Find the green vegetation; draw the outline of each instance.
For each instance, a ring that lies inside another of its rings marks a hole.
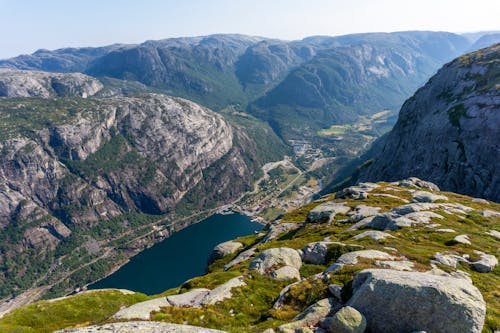
[[[305,279],[290,288],[283,298],[283,307],[279,310],[271,308],[279,293],[291,281],[277,281],[248,270],[248,262],[240,263],[223,272],[223,267],[238,254],[227,256],[216,261],[210,266],[206,275],[189,280],[179,287],[163,292],[162,296],[181,293],[197,288],[214,288],[234,277],[243,275],[247,285],[232,290],[232,298],[201,309],[166,307],[152,314],[153,320],[196,325],[226,330],[230,332],[261,332],[268,327],[275,327],[287,322],[314,302],[328,296],[328,285],[334,283],[342,285],[342,299],[347,300],[352,294],[352,279],[357,272],[365,268],[375,267],[373,260],[361,259],[355,266],[346,266],[325,280],[316,278],[315,274],[322,272],[340,256],[344,253],[357,250],[361,246],[366,249],[374,249],[387,252],[387,248],[396,248],[398,253],[415,263],[415,270],[424,271],[430,270],[430,261],[436,252],[454,252],[461,255],[467,254],[476,259],[473,249],[497,254],[497,239],[485,234],[487,230],[500,228],[499,220],[494,217],[485,217],[477,212],[484,209],[500,211],[500,204],[473,202],[466,196],[445,192],[450,201],[469,206],[474,210],[465,215],[449,214],[443,210],[435,211],[445,219],[436,219],[441,228],[453,228],[457,234],[439,233],[430,228],[421,227],[405,228],[390,233],[395,237],[377,241],[367,238],[354,241],[352,237],[364,230],[348,230],[349,224],[339,222],[346,215],[337,215],[333,223],[319,225],[311,223],[303,224],[299,229],[285,233],[267,243],[259,243],[261,236],[252,235],[235,240],[244,244],[244,250],[255,245],[257,253],[269,248],[288,247],[299,249],[311,242],[322,240],[326,237],[347,244],[347,246],[334,245],[329,247],[325,264],[320,265],[304,264],[300,271]],[[15,311],[0,321],[0,327],[8,332],[22,332],[44,327],[48,312],[52,313],[51,329],[56,328],[107,322],[119,305],[127,302],[131,304],[147,298],[142,295],[124,299],[124,295],[112,298],[106,292],[95,301],[103,303],[98,313],[92,316],[86,312],[94,294],[85,294],[52,303],[39,302]],[[404,204],[403,200],[411,199],[412,194],[408,188],[399,188],[383,182],[381,187],[374,189],[366,200],[335,199],[332,194],[285,215],[281,221],[302,223],[310,210],[322,202],[329,200],[346,203],[352,208],[360,204],[381,207],[382,212]],[[500,267],[489,273],[479,273],[470,269],[468,265],[462,265],[458,268],[469,273],[475,285],[481,292],[487,304],[487,313],[484,333],[491,333],[500,323],[500,291],[495,286],[500,284]],[[455,235],[464,233],[470,236],[473,245],[466,245],[450,241]],[[56,308],[47,308],[47,304],[56,304],[62,307],[67,301],[69,310],[57,312]],[[71,310],[78,305],[82,310],[71,316]],[[391,194],[401,199],[393,198],[375,194]],[[283,171],[277,170],[275,176],[283,176]],[[444,270],[450,271],[449,267],[439,265]]]
[[[129,294],[125,294],[116,290],[111,290],[107,291],[100,291],[90,292],[70,297],[60,300],[42,301],[29,305],[3,317],[0,322],[0,331],[4,333],[26,332],[27,333],[49,333],[53,331],[70,327],[95,324],[101,323],[119,310],[122,306],[129,306],[135,303],[147,300],[147,296],[139,293]]]
[[[91,114],[98,117],[99,113],[100,102],[94,99],[68,98],[55,98],[51,99],[31,98],[2,98],[0,100],[0,141],[4,141],[8,139],[21,136],[32,137],[36,135],[35,131],[40,130],[58,125],[74,122],[79,117],[86,117]]]

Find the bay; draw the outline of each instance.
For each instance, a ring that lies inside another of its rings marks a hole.
[[[170,288],[176,287],[191,278],[205,274],[207,259],[213,247],[222,242],[234,239],[241,236],[248,235],[263,228],[261,224],[251,221],[249,217],[239,214],[231,214],[225,215],[215,214],[200,222],[175,233],[168,238],[152,247],[141,252],[132,258],[128,263],[112,274],[88,287],[90,289],[115,288],[127,289],[144,293],[150,295],[160,293]]]

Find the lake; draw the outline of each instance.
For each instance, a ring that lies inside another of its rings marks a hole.
[[[170,288],[176,287],[191,278],[205,274],[207,259],[213,247],[222,242],[253,233],[262,229],[263,225],[251,221],[249,217],[239,214],[220,215],[215,214],[200,222],[175,233],[168,238],[152,247],[141,252],[135,256],[125,265],[109,276],[89,286],[88,289],[119,288],[142,292],[149,295],[160,293]]]

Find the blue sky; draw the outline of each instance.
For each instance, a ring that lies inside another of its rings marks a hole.
[[[2,34],[0,41],[0,59],[23,53],[30,53],[40,48],[52,49],[71,46],[97,46],[115,43],[137,43],[150,39],[160,39],[169,37],[203,35],[215,33],[239,33],[286,39],[298,39],[312,35],[335,35],[361,32],[415,30],[440,30],[456,32],[487,30],[500,30],[500,0],[283,0],[178,0],[31,0],[0,0],[0,27]]]

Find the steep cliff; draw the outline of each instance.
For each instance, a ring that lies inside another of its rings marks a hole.
[[[54,264],[45,278],[50,278],[54,270],[66,271],[77,262],[84,264],[110,250],[115,251],[117,238],[128,236],[138,228],[160,219],[168,220],[193,214],[233,200],[250,188],[262,165],[270,159],[280,159],[285,150],[278,140],[271,156],[263,156],[251,133],[243,126],[229,122],[220,115],[187,100],[160,95],[149,94],[135,97],[116,97],[100,99],[56,98],[16,98],[0,99],[0,222],[3,255],[0,259],[0,273],[1,297],[25,288],[34,283],[38,272],[45,272]],[[272,142],[272,130],[258,133]],[[61,257],[71,258],[71,263],[56,264]],[[106,250],[106,244],[113,240],[116,244]],[[150,240],[138,247],[150,244],[155,240]],[[134,249],[134,244],[121,247]],[[105,273],[102,267],[96,272]]]
[[[422,88],[403,105],[396,125],[385,140],[385,144],[380,154],[376,156],[370,166],[361,172],[360,180],[400,179],[412,175],[435,182],[444,189],[461,193],[488,198],[500,202],[500,172],[498,166],[500,127],[500,43],[492,46],[460,57],[445,66]]]

